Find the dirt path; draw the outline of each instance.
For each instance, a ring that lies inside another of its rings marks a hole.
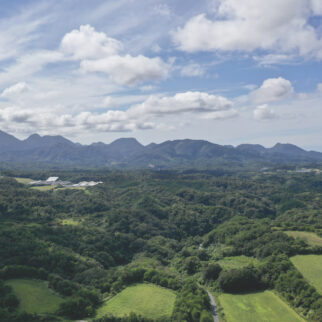
[[[216,303],[213,295],[207,290],[206,290],[210,299],[212,312],[213,317],[214,321],[215,322],[219,322],[219,321],[216,309]]]

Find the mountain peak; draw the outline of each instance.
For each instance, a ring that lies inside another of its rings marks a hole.
[[[283,144],[285,143],[277,143],[271,148],[270,149],[271,151],[285,153],[297,153],[306,152],[306,151],[302,149],[295,145],[289,143]]]
[[[120,138],[118,139],[117,139],[110,144],[111,145],[130,145],[143,146],[142,144],[138,142],[135,138]]]

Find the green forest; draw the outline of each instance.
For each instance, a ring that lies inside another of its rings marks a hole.
[[[320,265],[322,254],[322,175],[316,172],[300,173],[279,167],[266,171],[238,170],[188,171],[102,171],[2,171],[0,182],[0,321],[16,322],[85,320],[98,322],[119,321],[168,321],[207,322],[213,321],[211,304],[207,291],[215,295],[220,321],[233,322],[236,311],[232,304],[243,301],[244,305],[254,305],[254,298],[258,298],[258,306],[269,303],[280,308],[284,321],[322,321],[322,281],[314,265]],[[38,190],[15,178],[44,179],[53,175],[72,182],[95,180],[104,183],[84,189],[69,189],[60,187]],[[151,298],[151,308],[144,304],[141,311],[131,312],[131,306],[123,315],[124,303],[134,302],[133,307],[141,308],[141,303],[130,295],[134,292]],[[311,261],[310,270],[303,263]]]

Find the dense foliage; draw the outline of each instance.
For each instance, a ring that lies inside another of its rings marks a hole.
[[[19,301],[4,282],[10,278],[33,278],[48,281],[48,286],[67,300],[61,305],[57,315],[78,319],[95,316],[95,310],[104,299],[114,295],[129,285],[136,283],[152,283],[177,291],[177,299],[171,321],[211,321],[211,309],[205,288],[236,293],[273,288],[306,318],[317,321],[322,319],[322,297],[303,277],[292,264],[289,257],[299,254],[322,254],[322,247],[308,245],[305,241],[290,237],[283,231],[290,230],[311,231],[321,235],[322,225],[322,176],[311,173],[306,174],[277,170],[267,173],[247,172],[237,173],[231,172],[154,172],[150,171],[132,172],[53,172],[5,173],[10,175],[31,177],[35,179],[57,174],[63,179],[72,181],[91,180],[103,181],[103,184],[85,190],[59,189],[40,191],[19,183],[11,177],[3,176],[0,180],[0,320],[12,321],[46,319],[18,312]],[[242,255],[256,262],[242,267],[226,267],[220,261]],[[108,316],[96,321],[151,321],[133,314],[127,317],[119,318]]]

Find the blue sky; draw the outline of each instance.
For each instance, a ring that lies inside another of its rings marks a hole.
[[[132,0],[106,1],[94,0],[34,1],[2,0],[0,14],[0,128],[20,138],[24,138],[33,133],[56,135],[61,134],[75,141],[87,144],[97,141],[110,142],[119,137],[135,137],[144,144],[184,138],[203,139],[222,144],[256,143],[271,146],[278,142],[293,143],[308,149],[322,150],[322,2],[318,0],[272,0],[266,3],[261,0],[218,0],[184,1]]]

